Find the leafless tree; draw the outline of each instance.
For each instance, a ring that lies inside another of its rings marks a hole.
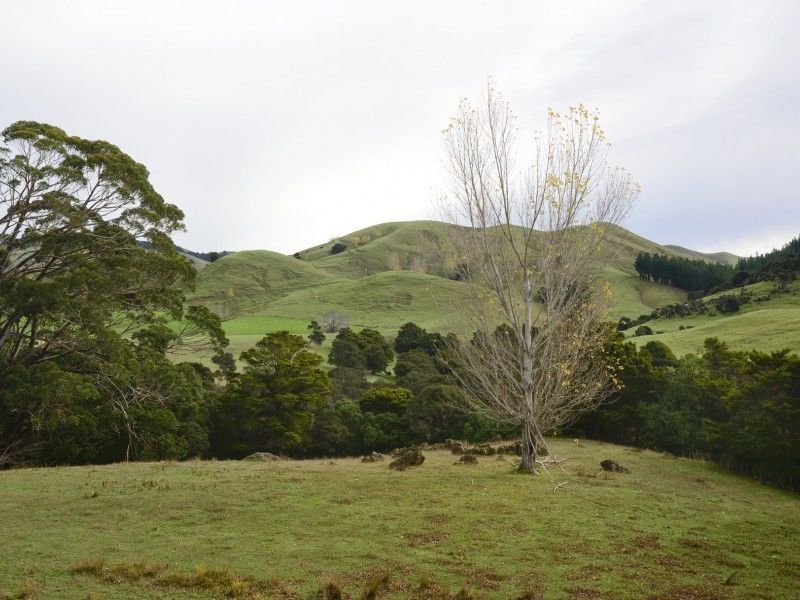
[[[546,129],[534,136],[534,161],[527,169],[518,172],[514,163],[516,137],[515,118],[508,104],[490,83],[479,107],[464,100],[444,134],[451,189],[441,204],[444,219],[457,225],[452,244],[468,294],[467,306],[475,333],[470,342],[455,343],[447,350],[455,376],[471,408],[499,420],[520,422],[522,431],[521,470],[534,472],[538,454],[546,445],[543,434],[565,424],[604,399],[615,386],[615,366],[603,358],[603,346],[608,332],[602,323],[611,292],[608,286],[599,285],[596,278],[607,256],[607,237],[626,215],[639,193],[639,187],[626,171],[609,163],[607,144],[596,113],[579,104],[562,115],[548,110]]]
[[[342,313],[335,310],[329,310],[320,317],[320,323],[326,333],[335,333],[348,326],[348,318]]]

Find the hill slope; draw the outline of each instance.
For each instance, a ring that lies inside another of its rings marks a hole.
[[[462,588],[474,598],[517,598],[527,591],[551,600],[602,598],[652,600],[794,598],[800,551],[800,499],[727,473],[708,464],[599,443],[552,440],[552,451],[567,461],[550,476],[526,477],[511,473],[513,458],[479,457],[477,466],[454,465],[455,457],[445,451],[427,451],[425,464],[402,474],[388,469],[385,462],[366,464],[354,459],[327,461],[133,463],[94,467],[69,467],[0,471],[0,526],[6,559],[0,562],[0,597],[83,598],[312,598],[321,587],[332,581],[353,598],[361,598],[372,580],[380,598],[452,598]],[[598,463],[608,457],[629,468],[630,474],[600,474]]]
[[[736,265],[740,257],[734,254],[727,252],[704,253],[688,249],[675,245],[665,245],[664,247],[687,256],[687,257],[694,258],[711,262],[717,262],[734,266]]]
[[[430,286],[438,290],[446,289],[449,295],[459,296],[459,284],[448,279],[450,269],[443,263],[441,249],[447,247],[451,225],[431,220],[382,224],[352,233],[322,245],[296,253],[299,259],[265,251],[247,251],[225,256],[198,272],[197,290],[191,300],[207,305],[227,318],[256,314],[314,318],[327,308],[355,308],[355,314],[396,326],[404,311],[395,309],[404,302],[403,297],[411,293],[409,314],[414,313],[426,326],[437,327],[441,322],[439,316],[429,310],[434,308],[419,291]],[[606,274],[614,285],[619,300],[614,316],[642,314],[662,305],[685,299],[685,292],[655,283],[641,281],[634,277],[633,260],[639,251],[666,250],[619,227],[610,240],[612,263]],[[331,255],[332,248],[336,243],[347,244],[344,251]],[[359,285],[344,283],[367,279],[381,274],[386,275]],[[388,319],[381,318],[383,308],[392,309]],[[328,291],[316,287],[337,284]],[[363,317],[352,316],[357,321]]]
[[[191,297],[192,301],[204,304],[225,318],[256,313],[271,301],[280,298],[292,291],[320,285],[332,281],[332,277],[326,273],[307,263],[279,253],[262,250],[251,250],[229,254],[208,265],[198,272],[195,291]]]
[[[795,281],[786,292],[769,296],[774,284],[766,281],[736,289],[748,291],[761,300],[743,304],[739,311],[731,314],[722,314],[712,310],[710,314],[699,314],[681,317],[648,321],[646,325],[662,334],[631,338],[640,345],[652,340],[658,340],[667,344],[676,354],[681,355],[699,350],[707,337],[718,337],[735,349],[745,350],[754,349],[770,351],[788,348],[796,352],[800,350],[800,281]],[[712,295],[702,299],[707,302],[716,296]],[[632,337],[633,328],[625,333]]]
[[[354,327],[375,327],[390,335],[410,319],[431,330],[465,332],[468,327],[459,304],[463,297],[459,282],[448,279],[450,268],[439,258],[448,245],[451,225],[433,221],[410,221],[379,224],[297,253],[295,258],[268,251],[247,251],[227,255],[199,271],[192,301],[205,304],[225,318],[235,352],[250,346],[275,323],[291,323],[293,331],[303,332],[302,323],[318,318],[331,308],[345,313]],[[703,316],[655,321],[648,324],[664,334],[640,340],[661,339],[680,354],[698,349],[706,337],[718,336],[738,348],[776,349],[784,346],[800,351],[800,303],[791,295],[783,299],[747,306],[733,316]],[[637,278],[632,264],[639,251],[685,257],[733,261],[736,257],[727,253],[708,255],[675,246],[661,246],[618,226],[612,233],[607,246],[611,260],[601,277],[612,284],[614,299],[610,318],[646,316],[656,308],[686,300],[685,291]],[[345,250],[331,254],[334,244],[345,244]]]

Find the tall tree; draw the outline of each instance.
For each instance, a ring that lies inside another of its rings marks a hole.
[[[217,453],[221,456],[238,458],[255,451],[269,451],[283,453],[300,454],[310,445],[314,416],[325,404],[330,397],[330,382],[326,373],[320,369],[323,358],[307,349],[308,342],[301,336],[280,331],[265,335],[253,348],[242,353],[240,359],[244,364],[243,373],[229,384],[219,403],[214,438]]]
[[[596,114],[581,106],[571,107],[564,116],[549,110],[546,131],[536,136],[534,163],[520,176],[515,163],[516,124],[510,107],[490,84],[479,106],[463,101],[445,133],[446,157],[451,179],[451,192],[442,204],[445,219],[458,225],[452,246],[464,270],[471,320],[477,334],[471,343],[456,344],[448,350],[455,377],[471,407],[500,420],[520,422],[522,432],[522,470],[534,472],[537,448],[545,445],[544,433],[569,421],[604,398],[613,387],[613,370],[601,356],[607,330],[600,325],[610,290],[587,295],[605,258],[605,240],[627,213],[640,188],[623,169],[609,165],[607,144]],[[508,335],[495,335],[497,323],[502,323]]]
[[[151,356],[184,347],[211,347],[220,352],[227,343],[216,316],[197,306],[184,311],[184,292],[193,284],[194,268],[178,253],[169,236],[183,227],[183,212],[165,201],[150,184],[148,170],[111,143],[72,137],[59,128],[35,122],[18,122],[3,130],[0,148],[0,388],[50,381],[71,391],[60,396],[42,389],[36,394],[50,396],[47,403],[14,408],[18,421],[0,433],[0,449],[33,443],[41,424],[54,415],[70,414],[69,397],[84,403],[99,398],[105,403],[101,410],[90,409],[87,414],[110,410],[126,424],[128,442],[141,438],[133,432],[134,413],[170,403],[169,393],[162,386],[150,384],[142,373],[135,375],[117,358],[147,349]],[[2,402],[17,402],[21,397],[5,396]],[[49,377],[40,377],[46,364]],[[59,375],[55,372],[74,374],[80,378]],[[167,326],[180,321],[179,328]]]

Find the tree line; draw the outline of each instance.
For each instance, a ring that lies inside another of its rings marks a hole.
[[[766,253],[739,258],[735,267],[720,263],[653,253],[639,252],[633,265],[640,278],[673,286],[692,292],[705,294],[766,280],[791,281],[800,269],[800,235],[779,248]]]
[[[793,490],[800,490],[800,465],[796,459],[800,454],[800,357],[785,350],[767,353],[758,351],[735,351],[715,338],[706,339],[701,355],[688,354],[678,359],[663,342],[652,341],[639,348],[618,338],[610,344],[609,350],[619,356],[624,368],[621,372],[623,386],[612,401],[580,417],[568,432],[620,444],[665,451],[680,456],[705,458],[735,472]]]
[[[169,238],[183,226],[183,213],[153,190],[146,169],[110,143],[77,138],[49,125],[21,121],[4,130],[0,150],[0,466],[104,463],[125,460],[182,459],[192,457],[238,458],[260,450],[297,457],[350,455],[451,438],[479,441],[507,437],[533,424],[544,434],[565,431],[565,422],[543,420],[534,412],[517,413],[520,406],[542,410],[554,408],[547,393],[520,405],[520,355],[526,368],[555,375],[566,407],[574,387],[564,386],[581,356],[615,368],[602,376],[615,382],[614,400],[572,425],[589,436],[706,457],[735,470],[796,490],[800,408],[800,359],[788,353],[734,352],[715,340],[707,341],[704,354],[676,359],[664,345],[649,344],[641,350],[600,329],[594,319],[578,319],[585,311],[584,295],[575,293],[574,278],[562,281],[543,296],[548,312],[561,311],[560,326],[541,331],[526,319],[517,329],[506,324],[478,332],[469,341],[428,331],[408,322],[391,342],[375,329],[352,330],[339,321],[327,368],[308,344],[323,340],[322,326],[311,324],[310,340],[284,331],[269,334],[234,361],[218,317],[205,308],[185,303],[196,273]],[[493,371],[474,357],[499,357],[508,374],[502,381],[486,380],[480,389],[497,401],[514,400],[504,420],[491,419],[486,412],[464,411],[466,386],[477,364],[488,378]],[[180,360],[182,353],[213,353],[212,367]],[[557,356],[543,369],[541,348],[567,347],[573,354]],[[605,343],[588,354],[578,346],[590,338]],[[585,323],[586,336],[577,336],[571,323]],[[528,448],[528,459],[535,459],[537,448]],[[538,288],[528,285],[531,303]]]
[[[735,271],[733,267],[725,264],[645,252],[640,252],[635,259],[634,266],[640,278],[695,292],[707,292],[723,284],[730,282]]]

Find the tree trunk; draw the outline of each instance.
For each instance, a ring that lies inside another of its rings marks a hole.
[[[536,449],[533,434],[533,429],[530,422],[526,421],[523,426],[521,445],[521,460],[519,468],[519,472],[535,473]]]
[[[524,307],[525,313],[521,343],[522,347],[522,377],[523,403],[522,412],[524,416],[523,423],[520,471],[524,472],[535,473],[536,452],[533,428],[533,364],[532,341],[532,309],[533,299],[531,283],[527,271],[524,274]]]

